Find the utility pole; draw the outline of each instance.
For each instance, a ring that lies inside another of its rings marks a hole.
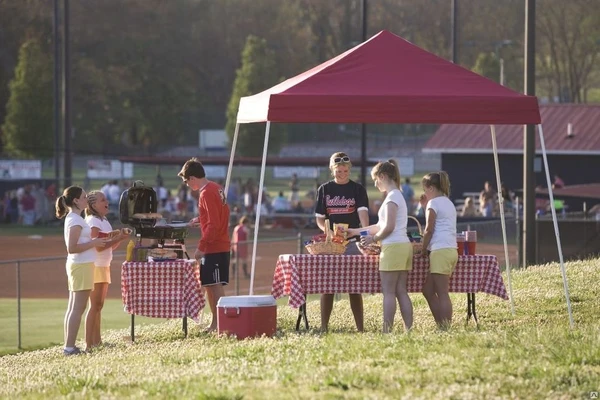
[[[63,30],[64,34],[63,41],[63,100],[62,104],[63,108],[64,128],[64,188],[72,185],[72,147],[71,104],[70,81],[70,29],[69,6],[69,0],[64,0],[64,16],[63,21],[64,25]]]
[[[522,265],[527,266],[536,263],[536,244],[535,183],[534,165],[535,155],[535,125],[527,125],[524,129],[524,139],[523,190],[524,196],[523,229],[522,233],[523,243],[523,250]],[[535,96],[535,0],[526,0],[525,21],[525,55],[524,78],[525,94]]]
[[[361,127],[361,184],[366,188],[366,180],[367,172],[366,174],[367,162],[367,152],[366,148],[367,138],[367,133],[366,124],[362,122]],[[361,14],[362,18],[362,42],[364,43],[367,39],[367,0],[362,0],[362,10]]]
[[[458,23],[457,25],[458,17],[458,0],[451,0],[451,46],[452,62],[457,65],[458,61],[458,51],[457,47],[458,35]]]
[[[58,191],[60,187],[60,162],[61,158],[60,145],[60,119],[61,115],[60,94],[60,53],[59,12],[59,0],[54,0],[53,30],[54,48],[54,77],[53,86],[54,108],[54,171],[57,188]]]

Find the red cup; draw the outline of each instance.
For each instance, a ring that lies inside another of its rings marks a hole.
[[[459,255],[463,255],[465,250],[465,235],[462,233],[458,233],[456,234],[457,246],[457,252]]]
[[[466,244],[465,247],[465,254],[472,255],[476,254],[477,232],[475,231],[466,231],[464,232]]]
[[[476,243],[478,242],[466,242],[466,246],[468,254],[471,255],[475,255],[476,253]]]

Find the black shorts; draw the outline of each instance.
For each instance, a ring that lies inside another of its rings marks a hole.
[[[223,252],[221,253],[217,253],[205,254],[201,260],[200,271],[200,277],[202,286],[208,286],[221,284],[226,286],[229,282],[230,252]]]

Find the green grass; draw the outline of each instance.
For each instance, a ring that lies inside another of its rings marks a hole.
[[[21,328],[22,335],[21,339],[23,349],[38,349],[63,343],[63,321],[68,299],[64,299],[22,299],[21,304],[21,313],[22,317]],[[13,299],[0,299],[0,354],[15,353],[17,349],[18,338],[17,319],[17,302]],[[130,326],[130,316],[124,312],[121,300],[110,299],[105,302],[102,314],[102,330],[124,329]],[[165,321],[161,319],[156,319],[136,316],[135,321],[136,327],[150,323],[156,324]],[[83,321],[78,337],[83,338]]]
[[[295,333],[296,310],[283,306],[278,307],[278,331],[276,337],[242,341],[204,334],[194,325],[187,340],[182,337],[179,320],[139,327],[140,337],[133,345],[122,339],[128,332],[124,329],[106,332],[105,339],[117,345],[111,348],[102,348],[88,355],[65,358],[58,347],[0,357],[0,397],[17,398],[105,398],[288,399],[370,399],[429,398],[433,399],[532,398],[557,399],[590,398],[590,392],[600,390],[600,287],[600,259],[567,263],[567,272],[575,322],[574,330],[569,327],[560,271],[556,263],[515,271],[512,280],[517,314],[511,315],[509,302],[487,295],[477,295],[480,330],[472,324],[464,326],[465,295],[453,295],[455,322],[450,332],[441,332],[436,329],[422,295],[413,295],[415,310],[415,327],[409,335],[401,331],[385,336],[379,333],[381,322],[381,295],[365,296],[365,316],[367,333],[356,334],[347,300],[336,302],[329,334],[321,334],[314,328],[308,332]],[[318,327],[319,303],[313,300],[308,306],[311,327]]]

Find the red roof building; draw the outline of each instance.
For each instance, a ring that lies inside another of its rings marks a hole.
[[[600,182],[600,105],[573,104],[540,105],[540,110],[551,179],[557,174],[567,185],[580,185]],[[441,153],[442,168],[450,174],[454,198],[461,198],[464,192],[480,191],[485,181],[489,181],[496,187],[490,127],[478,125],[441,125],[433,137],[424,145],[423,153]],[[524,129],[522,125],[496,126],[496,133],[499,157],[501,180],[511,189],[519,191],[522,187],[523,177],[523,147]],[[535,177],[537,185],[547,187],[538,133],[536,131],[536,144]]]
[[[588,155],[600,155],[600,104],[595,105],[579,104],[553,104],[551,105],[540,105],[540,110],[545,141],[546,149],[549,154]],[[474,153],[492,153],[492,147],[490,127],[483,125],[441,125],[433,137],[425,145],[422,151],[432,153],[459,153],[463,154]],[[503,125],[496,127],[497,142],[499,154],[523,154],[523,125]],[[536,135],[536,151],[541,154],[541,149],[538,135]]]

